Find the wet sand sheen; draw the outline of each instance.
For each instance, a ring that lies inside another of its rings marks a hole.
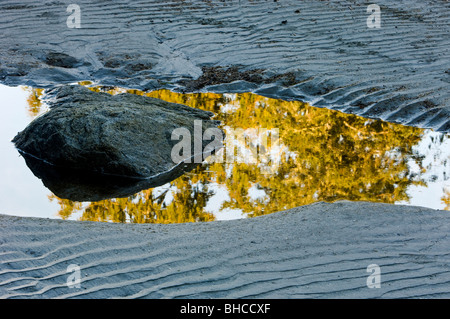
[[[1,0],[0,67],[0,82],[7,85],[29,85],[37,87],[49,87],[59,84],[67,84],[87,79],[101,84],[148,90],[170,89],[188,93],[201,90],[219,93],[234,93],[251,92],[267,97],[310,102],[316,106],[337,109],[350,113],[446,132],[450,131],[449,79],[450,5],[447,1],[421,0],[396,1],[380,0],[376,2],[381,8],[381,29],[372,29],[367,26],[367,3],[346,0],[266,1],[216,0],[206,1],[126,0],[105,4],[84,0],[76,1],[81,9],[82,21],[81,28],[68,28],[67,23],[67,4],[60,2],[11,4],[9,0]]]

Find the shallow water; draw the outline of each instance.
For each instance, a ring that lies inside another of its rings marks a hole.
[[[241,128],[248,133],[247,138],[236,145],[241,154],[251,153],[260,136],[251,133],[259,129],[278,129],[280,139],[276,150],[282,160],[270,175],[264,169],[264,161],[259,157],[256,163],[244,160],[220,163],[205,162],[200,167],[165,185],[142,191],[128,198],[79,203],[56,197],[34,176],[10,141],[20,131],[35,118],[47,110],[46,105],[38,99],[43,90],[20,87],[0,86],[1,107],[0,140],[1,159],[0,172],[0,213],[22,216],[121,222],[153,222],[170,223],[230,219],[257,216],[319,201],[360,200],[412,205],[450,210],[450,136],[432,131],[358,117],[327,109],[316,108],[304,103],[275,100],[248,93],[238,94],[180,94],[167,91],[156,91],[146,95],[211,111],[217,114],[216,119],[221,120],[225,131]],[[116,95],[126,90],[114,88],[108,92]],[[130,94],[145,94],[135,90],[128,90]]]

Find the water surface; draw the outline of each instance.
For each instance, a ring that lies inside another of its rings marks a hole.
[[[29,170],[10,140],[32,120],[47,110],[47,106],[38,99],[43,90],[21,87],[0,86],[1,107],[0,128],[0,148],[2,153],[0,169],[0,213],[13,215],[100,221],[150,223],[175,223],[253,217],[320,201],[332,202],[338,200],[368,201],[422,206],[437,209],[450,209],[450,136],[428,130],[368,119],[327,109],[317,108],[301,102],[293,102],[271,99],[249,93],[237,94],[180,94],[165,90],[146,93],[135,90],[93,87],[95,91],[107,91],[112,94],[127,93],[142,94],[214,112],[225,131],[240,128],[249,131],[262,128],[279,130],[280,140],[278,152],[282,159],[274,174],[266,174],[262,162],[204,163],[196,169],[165,185],[145,190],[127,198],[112,199],[95,202],[76,202],[56,197]],[[244,153],[253,150],[256,138],[250,135],[236,147]]]

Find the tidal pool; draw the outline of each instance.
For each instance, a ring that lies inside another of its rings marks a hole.
[[[130,197],[105,200],[97,202],[77,202],[56,197],[34,176],[10,141],[35,118],[49,109],[39,98],[44,90],[25,87],[9,87],[0,85],[1,108],[0,139],[1,160],[0,171],[0,213],[9,215],[100,221],[144,223],[172,223],[206,221],[253,217],[320,201],[332,202],[337,200],[368,201],[411,205],[450,210],[450,135],[428,130],[368,119],[327,109],[317,108],[301,102],[276,100],[249,93],[235,94],[215,94],[209,93],[181,94],[165,90],[146,93],[140,91],[91,86],[92,90],[117,94],[125,92],[149,96],[214,112],[226,132],[239,129],[249,132],[278,129],[279,139],[276,150],[281,161],[269,175],[263,161],[205,162],[194,170],[162,186],[141,191]],[[261,136],[249,134],[235,145],[237,153],[251,153]]]

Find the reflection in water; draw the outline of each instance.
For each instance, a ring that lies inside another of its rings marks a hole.
[[[168,187],[160,193],[157,189],[149,189],[140,192],[127,198],[119,198],[89,203],[87,206],[83,206],[81,203],[59,198],[54,195],[50,195],[50,200],[58,202],[61,206],[60,217],[66,219],[78,211],[83,210],[81,220],[96,221],[130,222],[137,223],[176,223],[202,221],[210,221],[214,220],[214,215],[203,211],[206,203],[212,194],[207,188],[207,186],[200,188],[202,184],[206,184],[205,175],[201,173],[205,167],[199,167],[194,172],[180,177],[175,181],[173,189]],[[167,201],[169,195],[173,196],[172,200]]]
[[[98,201],[118,197],[128,197],[142,190],[163,185],[175,179],[184,173],[193,169],[197,165],[181,163],[175,166],[171,170],[158,174],[153,177],[144,179],[113,175],[102,174],[91,171],[85,171],[77,169],[69,169],[49,164],[44,161],[19,150],[18,150],[25,160],[27,165],[36,177],[42,180],[43,184],[58,197],[75,201]]]
[[[318,201],[334,201],[344,199],[356,201],[369,201],[389,203],[409,203],[408,188],[414,186],[427,186],[427,181],[423,177],[427,170],[424,156],[415,149],[427,130],[358,117],[327,109],[316,108],[301,102],[293,102],[271,99],[248,93],[242,94],[179,94],[165,90],[146,93],[135,90],[126,90],[130,93],[141,94],[214,112],[226,128],[277,128],[286,151],[275,174],[264,174],[259,163],[205,163],[194,170],[163,186],[145,190],[128,197],[81,204],[50,195],[50,199],[59,203],[61,207],[59,214],[61,218],[68,218],[73,214],[82,212],[82,220],[146,223],[172,223],[214,220],[215,216],[210,212],[211,201],[221,202],[220,211],[240,210],[245,216],[257,216],[312,203]],[[450,189],[446,189],[441,201],[450,209]],[[126,92],[122,89],[105,89],[93,87],[96,92],[102,90],[114,94]],[[441,135],[439,144],[448,141],[447,136]],[[449,180],[444,171],[443,180]],[[442,163],[447,170],[448,161]]]
[[[443,203],[445,203],[446,207],[443,209],[448,210],[450,211],[450,188],[445,188],[444,192],[445,192],[443,197],[442,198]]]
[[[43,93],[44,89],[36,88],[30,88],[24,87],[24,89],[29,91],[29,95],[27,99],[28,109],[28,115],[32,118],[34,118],[41,114],[43,110],[42,104],[40,99],[39,98]]]

